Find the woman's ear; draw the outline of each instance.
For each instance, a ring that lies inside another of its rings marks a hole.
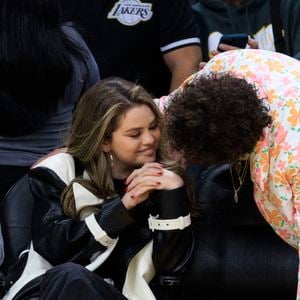
[[[103,152],[108,153],[110,152],[110,143],[106,141],[102,143],[101,148]]]

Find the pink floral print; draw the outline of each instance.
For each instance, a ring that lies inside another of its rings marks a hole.
[[[265,96],[264,100],[269,108],[273,121],[271,127],[265,129],[265,138],[258,142],[250,157],[250,165],[251,175],[254,185],[254,197],[260,211],[275,231],[281,238],[299,251],[300,231],[300,137],[300,62],[290,57],[278,53],[261,50],[248,50],[236,50],[223,53],[216,56],[207,63],[204,69],[192,76],[189,80],[194,80],[199,76],[213,72],[230,72],[256,86],[260,96]],[[298,280],[297,300],[300,300],[300,285]]]

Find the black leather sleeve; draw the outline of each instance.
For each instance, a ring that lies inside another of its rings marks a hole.
[[[79,263],[83,265],[90,263],[91,256],[96,252],[103,252],[107,249],[96,241],[86,225],[84,221],[77,221],[70,218],[63,213],[60,198],[61,193],[65,187],[65,183],[51,170],[42,167],[38,167],[30,171],[29,178],[31,191],[34,197],[33,214],[33,242],[35,250],[52,264],[55,265],[68,261]],[[118,236],[118,230],[126,228],[135,222],[124,206],[120,204],[120,198],[116,198],[102,208],[100,212],[95,216],[100,226],[105,230],[110,227],[114,237]],[[115,217],[116,212],[119,217]]]
[[[183,270],[192,252],[193,244],[193,237],[190,225],[182,230],[178,229],[165,231],[161,230],[155,230],[154,233],[153,256],[153,261],[158,274],[169,274],[167,275],[176,274]],[[189,208],[188,199],[185,188],[181,187],[173,190],[158,192],[151,197],[158,207],[159,215],[159,219],[175,219],[179,217],[188,215],[190,211]]]

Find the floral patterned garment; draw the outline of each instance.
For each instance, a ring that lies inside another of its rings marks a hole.
[[[264,139],[258,142],[250,157],[251,177],[254,183],[254,197],[258,207],[262,214],[281,238],[297,249],[300,256],[300,171],[300,62],[290,57],[278,53],[261,50],[252,50],[248,49],[224,52],[216,56],[207,63],[204,69],[190,77],[187,81],[196,80],[199,76],[213,72],[229,72],[239,78],[243,78],[257,87],[259,96],[263,98],[270,110],[273,122],[270,128],[266,128]],[[166,97],[161,99],[160,105],[162,110],[168,103],[169,99]],[[297,299],[300,300],[300,269],[299,267]]]

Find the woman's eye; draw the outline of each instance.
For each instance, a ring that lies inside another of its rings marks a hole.
[[[158,128],[158,125],[156,124],[152,126],[151,125],[150,130],[154,130]]]
[[[140,133],[138,133],[130,135],[130,137],[135,138],[139,137]]]

